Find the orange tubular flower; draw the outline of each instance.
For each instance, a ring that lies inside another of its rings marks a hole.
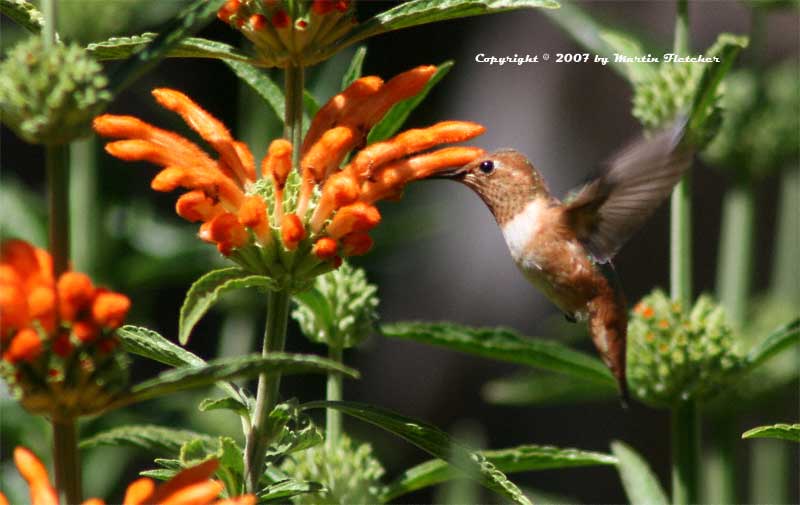
[[[130,307],[130,300],[124,295],[95,287],[90,278],[84,274],[71,271],[64,272],[56,282],[53,278],[51,258],[47,252],[20,240],[7,240],[0,247],[0,351],[3,363],[0,372],[20,397],[22,404],[31,411],[55,416],[88,414],[98,407],[99,392],[86,384],[87,379],[109,386],[104,390],[110,397],[120,385],[118,380],[90,375],[102,363],[109,374],[118,374],[119,370],[109,352],[116,347],[115,330],[121,326]],[[85,390],[87,404],[80,403],[80,393],[64,395],[73,388]],[[74,382],[64,383],[66,375]],[[94,406],[86,411],[89,402]]]
[[[217,460],[210,460],[196,466],[183,470],[168,481],[158,486],[150,478],[139,478],[127,487],[123,505],[255,505],[257,499],[252,495],[243,495],[236,498],[216,500],[224,488],[220,482],[211,479],[218,466]],[[55,490],[51,484],[46,468],[32,452],[22,446],[14,449],[14,460],[19,472],[28,484],[29,488],[31,505],[59,505],[59,501]],[[106,505],[102,499],[92,498],[84,501],[81,505]],[[0,491],[0,504],[8,503],[6,498]]]
[[[485,132],[481,125],[462,121],[445,121],[426,128],[412,129],[353,153],[348,164],[341,166],[352,150],[365,143],[366,135],[397,102],[419,94],[437,70],[432,66],[419,66],[385,82],[377,76],[362,77],[322,106],[312,121],[299,151],[300,166],[292,170],[293,145],[283,138],[272,141],[261,165],[261,177],[256,176],[252,154],[247,147],[233,139],[226,127],[178,90],[157,89],[152,92],[160,104],[175,112],[217,152],[216,161],[189,140],[128,116],[103,115],[96,118],[93,126],[100,135],[120,139],[106,144],[106,151],[122,160],[151,162],[163,167],[150,184],[156,191],[169,191],[182,187],[189,191],[178,198],[176,212],[189,221],[200,222],[200,238],[216,245],[220,252],[246,269],[270,276],[287,287],[300,285],[310,277],[336,267],[343,256],[365,254],[373,244],[367,233],[380,222],[380,213],[374,205],[380,200],[398,197],[407,183],[430,176],[441,170],[467,164],[483,154],[482,149],[471,147],[447,147],[435,150],[440,145],[469,140]],[[237,9],[250,3],[228,2],[221,12],[231,21]],[[337,9],[336,3],[321,2],[311,9],[318,15]]]

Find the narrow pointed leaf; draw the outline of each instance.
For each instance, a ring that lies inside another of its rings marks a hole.
[[[553,0],[412,0],[382,12],[362,23],[349,35],[338,44],[339,49],[378,34],[424,24],[460,18],[501,12],[526,8],[559,8],[559,3]]]
[[[341,87],[342,91],[356,80],[362,76],[363,63],[367,52],[366,46],[362,45],[357,48],[351,60],[349,65],[342,78]]]
[[[787,324],[777,329],[771,334],[760,344],[753,348],[748,354],[745,359],[748,366],[751,369],[758,367],[783,350],[800,343],[800,317]]]
[[[501,405],[566,405],[589,402],[618,401],[618,393],[611,383],[590,381],[560,374],[547,374],[535,373],[493,380],[485,384],[482,390],[482,397],[489,403]]]
[[[742,439],[761,438],[768,438],[789,440],[796,442],[800,442],[800,424],[775,424],[773,425],[760,426],[749,430],[742,434]]]
[[[218,300],[223,293],[236,289],[255,287],[265,289],[275,289],[275,283],[273,279],[260,275],[253,275],[248,272],[237,267],[230,267],[217,270],[208,273],[199,279],[190,287],[180,311],[179,326],[179,340],[181,344],[186,345],[193,328],[205,314]]]
[[[616,440],[611,445],[612,451],[618,460],[618,469],[626,494],[631,505],[668,505],[669,501],[657,479],[643,458],[629,446]]]
[[[152,452],[171,455],[177,454],[185,443],[195,440],[199,440],[209,444],[213,443],[215,438],[189,430],[182,430],[154,425],[128,425],[118,427],[95,435],[80,442],[80,449],[89,449],[101,446],[127,446],[146,450]]]
[[[525,338],[510,329],[500,328],[475,328],[447,323],[402,322],[383,325],[380,329],[385,336],[439,346],[483,357],[521,364],[568,375],[578,378],[614,385],[614,381],[610,373],[600,360],[576,351],[557,343],[539,339]]]
[[[547,446],[527,445],[508,449],[480,451],[480,455],[502,472],[507,473],[543,470],[584,466],[613,465],[617,464],[617,459],[608,454]],[[383,497],[385,501],[391,501],[402,495],[455,478],[463,478],[464,474],[440,458],[425,462],[408,469],[389,485]]]
[[[371,129],[367,141],[368,144],[388,139],[398,131],[403,125],[412,111],[425,99],[431,90],[450,70],[455,62],[447,61],[437,66],[436,71],[419,94],[404,100],[394,105],[382,120]]]
[[[164,57],[203,58],[230,60],[245,62],[251,61],[250,57],[228,44],[222,42],[196,37],[186,37],[167,51]],[[157,37],[156,33],[148,32],[143,34],[124,37],[113,37],[106,40],[88,44],[86,50],[98,60],[118,60],[127,58],[151,43]]]
[[[212,360],[201,366],[190,366],[173,369],[162,373],[154,378],[138,384],[132,387],[129,395],[121,398],[109,408],[114,408],[184,390],[210,385],[220,381],[251,378],[265,372],[277,372],[283,374],[312,373],[341,373],[357,379],[359,375],[357,371],[331,360],[311,355],[297,355],[281,353],[273,353],[268,356],[256,355]]]
[[[165,25],[156,37],[147,45],[120,64],[110,75],[110,86],[115,95],[125,88],[157,64],[172,49],[184,39],[195,33],[215,18],[218,10],[225,0],[194,0],[184,11]]]
[[[298,481],[289,479],[269,485],[257,494],[259,504],[278,502],[284,502],[289,498],[304,494],[315,494],[323,492],[326,488],[321,484],[316,482]]]
[[[0,13],[2,13],[27,30],[34,33],[39,33],[42,29],[44,25],[44,18],[42,14],[33,3],[23,0],[0,0]]]
[[[415,419],[409,418],[380,407],[352,402],[316,401],[300,406],[304,409],[323,408],[336,409],[345,414],[375,425],[400,437],[432,455],[447,461],[460,470],[465,477],[475,479],[487,488],[519,504],[530,505],[530,501],[521,492],[502,472],[478,453],[470,450],[452,439],[447,433],[432,425]]]

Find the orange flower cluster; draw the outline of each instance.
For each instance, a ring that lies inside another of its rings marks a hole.
[[[285,0],[228,0],[218,12],[218,18],[240,31],[256,46],[265,65],[285,66],[288,61],[301,62],[307,65],[316,61],[315,53],[319,53],[320,49],[334,42],[349,32],[357,23],[354,17],[353,1],[347,0],[319,0],[295,2],[292,9]]]
[[[309,271],[316,265],[336,267],[344,256],[365,254],[373,244],[368,232],[380,222],[381,216],[374,204],[379,200],[397,198],[408,182],[430,176],[447,168],[464,165],[483,155],[482,149],[471,147],[450,147],[427,151],[442,144],[466,141],[484,132],[482,125],[460,121],[445,121],[426,128],[408,130],[388,140],[370,145],[353,155],[350,162],[341,167],[349,152],[364,143],[367,134],[396,103],[419,93],[437,69],[432,66],[422,66],[403,73],[386,82],[376,76],[362,77],[325,104],[314,117],[301,147],[299,172],[292,171],[292,152],[296,147],[284,139],[273,140],[261,165],[261,179],[257,179],[253,157],[248,147],[234,139],[222,124],[179,91],[158,88],[152,92],[161,105],[179,114],[218,154],[216,161],[189,140],[129,116],[102,115],[95,119],[94,128],[102,136],[124,139],[108,143],[105,150],[117,158],[130,161],[148,161],[164,167],[151,182],[153,190],[170,191],[181,187],[189,190],[178,199],[176,213],[190,221],[201,222],[199,237],[216,245],[221,253],[259,273],[275,274],[273,264],[291,252],[310,252],[315,264],[293,261]],[[254,267],[253,258],[261,263]]]
[[[9,240],[2,243],[0,254],[0,343],[3,360],[12,364],[35,361],[47,348],[60,357],[66,357],[72,352],[75,345],[93,345],[103,352],[111,352],[115,343],[111,332],[121,325],[130,307],[130,300],[124,295],[95,287],[89,277],[84,274],[70,271],[63,274],[54,282],[52,270],[52,261],[48,253],[21,240]]]
[[[223,489],[221,482],[210,480],[218,465],[217,460],[210,460],[199,465],[182,471],[160,486],[156,486],[152,479],[142,478],[136,480],[127,487],[123,505],[255,505],[257,499],[251,495],[244,495],[237,498],[216,500]],[[31,505],[59,505],[58,495],[50,482],[47,470],[38,458],[30,451],[22,446],[14,449],[14,460],[19,472],[28,484],[29,488]],[[82,505],[105,505],[104,500],[93,498],[84,501]],[[8,499],[0,491],[0,505],[8,505]]]

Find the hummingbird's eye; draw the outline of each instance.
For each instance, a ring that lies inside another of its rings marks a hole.
[[[482,162],[481,162],[479,166],[479,168],[483,173],[487,174],[491,173],[494,169],[494,162],[491,160],[486,160]]]

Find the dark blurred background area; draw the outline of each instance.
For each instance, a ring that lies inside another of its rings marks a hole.
[[[555,194],[561,197],[595,173],[601,162],[640,131],[631,113],[631,88],[610,67],[594,63],[481,64],[474,60],[477,53],[500,56],[586,52],[539,11],[521,11],[433,24],[370,38],[363,73],[389,77],[414,66],[455,60],[455,66],[410,118],[407,127],[416,127],[447,119],[473,120],[487,126],[487,133],[472,143],[488,150],[512,146],[526,154],[543,174]],[[376,231],[374,251],[354,261],[379,288],[381,321],[446,320],[469,325],[511,327],[525,335],[558,339],[588,353],[594,352],[583,326],[563,323],[561,314],[517,272],[491,214],[468,189],[444,180],[411,184],[400,202],[380,204],[385,220]],[[625,411],[614,398],[572,405],[500,406],[487,403],[482,394],[486,382],[520,371],[519,367],[374,335],[363,347],[346,352],[344,361],[362,371],[362,380],[345,382],[345,399],[380,405],[453,431],[476,432],[486,448],[499,448],[530,443],[608,452],[611,440],[623,440],[645,455],[667,489],[669,481],[668,414],[635,403]],[[155,329],[171,339],[177,333],[177,315],[189,284],[202,273],[223,264],[213,248],[194,238],[196,226],[181,220],[173,211],[176,195],[156,193],[148,188],[155,169],[144,164],[123,164],[102,153],[93,176],[96,194],[74,204],[91,206],[88,268],[101,283],[132,296],[135,305],[127,322]],[[116,99],[109,112],[135,115],[164,128],[187,132],[177,119],[157,106],[148,91],[156,86],[181,89],[248,141],[258,160],[280,129],[274,114],[219,61],[170,58]],[[15,235],[44,245],[43,154],[2,128],[0,156],[4,236]],[[197,328],[188,347],[204,357],[256,351],[263,326],[264,300],[252,292],[229,295]],[[669,280],[669,211],[665,204],[621,251],[614,262],[630,304]],[[694,166],[694,293],[714,292],[722,197],[731,177],[698,161]],[[511,479],[520,485],[585,503],[621,503],[626,499],[614,467],[592,467],[518,474]],[[231,414],[199,413],[194,406],[200,394],[183,394],[164,402],[149,402],[83,424],[85,435],[126,421],[229,430],[238,435],[237,421]],[[578,4],[599,18],[641,34],[657,47],[671,47],[674,22],[674,2],[590,2]],[[749,33],[750,9],[736,1],[691,2],[692,47],[701,54],[721,32]],[[757,196],[757,245],[754,290],[766,289],[770,275],[779,181],[774,176],[760,185]],[[345,429],[358,439],[371,441],[390,477],[428,457],[416,448],[360,422],[346,418]],[[766,63],[798,58],[798,12],[790,9],[767,16]],[[47,447],[31,417],[4,401],[2,456],[6,462],[11,438]],[[86,463],[115,465],[118,482],[128,481],[151,463],[149,456],[120,449],[103,449]],[[337,91],[336,86],[352,52],[347,52],[309,72],[309,86],[322,103]],[[179,2],[152,3],[152,8],[135,9],[112,33],[116,35],[141,33],[179,7]],[[285,379],[283,395],[306,401],[324,396],[324,379],[296,375]],[[92,31],[92,8],[66,18],[64,31],[85,42],[111,34]],[[775,421],[798,418],[797,388],[771,407]],[[242,45],[240,37],[221,22],[213,22],[199,36]],[[287,347],[290,352],[324,352],[323,348],[309,343],[292,321]],[[161,368],[136,358],[133,373],[136,378],[149,377]],[[391,2],[360,2],[359,18],[387,8]],[[98,484],[87,466],[87,488],[119,493],[119,486]],[[9,48],[19,36],[3,18],[3,49]],[[402,498],[402,502],[431,502],[436,492],[427,490]],[[746,443],[738,446],[741,476],[749,463]],[[743,416],[739,432],[770,419]],[[110,7],[127,2],[80,2]],[[35,210],[18,216],[24,203]],[[795,485],[790,499],[800,499]],[[797,457],[791,472],[798,475]]]

